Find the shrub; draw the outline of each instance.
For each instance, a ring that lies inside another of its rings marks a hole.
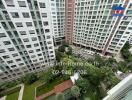
[[[65,97],[63,93],[57,93],[55,99],[56,100],[65,100]]]

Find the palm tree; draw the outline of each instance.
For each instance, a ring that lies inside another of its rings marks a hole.
[[[57,93],[55,97],[55,100],[65,100],[65,97],[63,93]]]

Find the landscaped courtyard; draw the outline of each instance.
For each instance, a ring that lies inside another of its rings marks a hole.
[[[90,98],[90,100],[100,100],[106,95],[106,91],[108,89],[112,87],[120,81],[115,77],[115,76],[113,72],[110,68],[105,66],[101,66],[101,68],[98,64],[97,67],[94,65],[92,65],[91,61],[74,57],[74,56],[64,53],[60,52],[57,54],[60,58],[57,57],[58,61],[60,62],[64,62],[65,64],[72,63],[87,63],[87,65],[56,65],[55,67],[51,68],[46,71],[32,74],[27,75],[22,78],[23,79],[18,80],[18,83],[24,83],[24,89],[23,93],[22,100],[33,100],[38,97],[47,93],[53,90],[55,87],[56,86],[64,82],[65,81],[70,80],[70,76],[74,74],[75,73],[67,73],[69,74],[63,73],[56,73],[54,76],[53,71],[56,70],[57,70],[61,72],[63,70],[71,70],[71,72],[74,72],[76,70],[85,70],[86,72],[86,74],[80,74],[80,78],[76,81],[74,86],[77,86],[79,90],[79,94],[75,96],[75,93],[73,96],[72,89],[73,88],[69,88],[63,91],[61,91],[64,96],[65,100],[67,100],[70,98],[80,98],[78,99],[83,100],[86,98]],[[6,100],[17,100],[19,95],[19,91],[15,91],[15,92],[9,94],[9,96],[7,93],[7,97]],[[53,94],[42,99],[40,100],[55,100],[56,97],[57,99],[57,94],[60,95],[60,94],[54,92]],[[104,89],[100,83],[104,84],[106,89]],[[99,60],[97,57],[96,60]]]

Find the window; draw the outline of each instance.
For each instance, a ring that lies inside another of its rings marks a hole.
[[[36,52],[39,52],[40,50],[41,49],[36,49]]]
[[[35,47],[39,46],[39,44],[37,43],[35,43],[34,46]]]
[[[50,36],[47,36],[47,39],[50,39]]]
[[[22,40],[25,42],[29,42],[29,40],[30,39],[26,38]]]
[[[6,45],[8,45],[12,43],[9,41],[6,41],[2,42]]]
[[[22,14],[24,18],[29,18],[29,16],[30,18],[29,13],[23,12]]]
[[[16,12],[11,12],[12,17],[15,18],[19,18],[19,14]]]
[[[0,49],[0,53],[2,53],[6,52],[4,49]]]
[[[42,54],[38,54],[38,56],[42,56]]]
[[[45,29],[45,33],[47,33],[51,31],[49,29]]]
[[[28,27],[32,26],[32,22],[26,22],[27,27]]]
[[[18,54],[16,53],[11,55],[14,57],[18,56]]]
[[[26,31],[20,31],[21,36],[22,35],[26,35]]]
[[[20,22],[16,22],[18,23],[15,23],[17,27],[23,27],[22,23]]]
[[[8,64],[13,63],[13,60],[9,60],[11,61],[7,61]]]
[[[26,45],[27,48],[31,48],[31,45]]]
[[[5,33],[0,33],[0,38],[5,37],[6,37]]]
[[[38,39],[36,37],[32,37],[32,41],[36,41]]]
[[[46,8],[45,3],[41,3],[40,1],[39,6],[40,4],[40,8]]]
[[[36,56],[35,55],[31,55],[31,58],[35,58]]]
[[[12,47],[13,48],[8,48],[9,51],[14,51],[16,50]]]
[[[5,59],[9,58],[9,55],[6,55],[2,57]]]
[[[21,61],[21,59],[16,59],[16,61]]]
[[[20,63],[19,66],[25,65],[24,64],[24,63]]]
[[[25,1],[18,1],[19,7],[26,7],[26,5]]]
[[[43,18],[46,18],[47,17],[47,13],[41,13]]]
[[[7,5],[7,6],[14,7],[15,6],[13,0],[5,0],[5,1]]]
[[[50,46],[49,49],[52,49],[52,46]]]
[[[45,27],[46,26],[48,25],[48,21],[43,22]]]
[[[29,33],[31,34],[35,34],[34,30],[30,30]]]
[[[34,51],[33,50],[29,50],[29,53],[33,53]]]
[[[47,42],[48,44],[52,44],[52,42],[50,41]]]

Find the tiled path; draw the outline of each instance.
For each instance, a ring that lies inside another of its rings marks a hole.
[[[55,86],[54,89],[48,92],[37,97],[36,100],[41,100],[53,94],[55,94],[59,92],[63,92],[63,91],[72,87],[73,86],[73,82],[72,84],[71,80],[66,80],[68,81],[65,81],[60,84]]]

